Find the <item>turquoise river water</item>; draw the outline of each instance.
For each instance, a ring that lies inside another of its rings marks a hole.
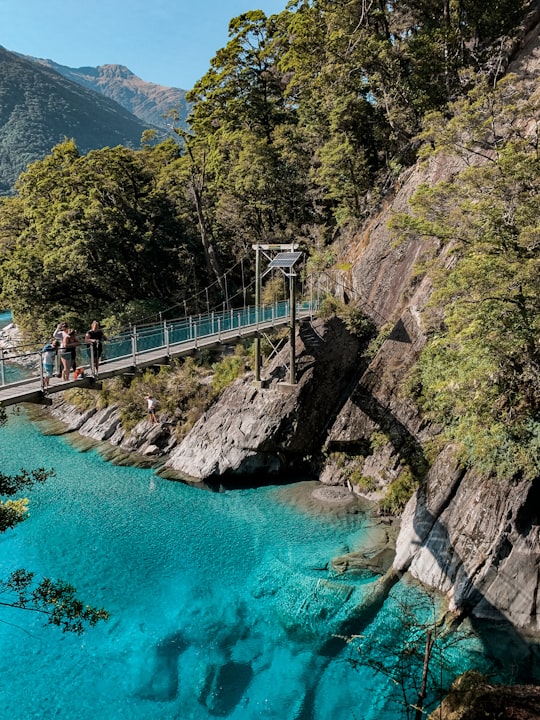
[[[7,474],[41,466],[55,469],[57,475],[28,493],[31,513],[27,521],[0,536],[0,578],[22,566],[41,576],[70,580],[85,601],[107,608],[112,618],[77,637],[43,625],[43,618],[24,611],[0,608],[0,717],[12,720],[150,720],[206,720],[210,718],[296,720],[394,720],[407,717],[405,698],[414,701],[422,664],[409,652],[416,642],[422,655],[424,636],[418,629],[438,611],[433,601],[410,582],[398,582],[380,609],[359,628],[345,624],[371,587],[372,576],[333,573],[328,566],[332,558],[360,547],[369,535],[370,522],[360,514],[315,514],[305,500],[311,483],[212,493],[157,477],[152,471],[114,466],[104,461],[96,451],[76,452],[63,437],[46,436],[20,412],[10,408],[8,425],[0,428],[0,470]],[[437,642],[432,669],[437,682],[444,685],[469,666],[505,679],[501,662],[490,656],[482,633],[469,626]],[[348,644],[340,639],[345,627],[358,636]]]

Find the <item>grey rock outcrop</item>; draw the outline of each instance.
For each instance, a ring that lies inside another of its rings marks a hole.
[[[94,444],[104,444],[110,451],[106,454],[112,459],[131,458],[131,464],[146,464],[143,460],[149,458],[156,462],[166,455],[175,444],[167,425],[153,425],[144,419],[128,432],[122,427],[119,409],[114,405],[98,409],[94,407],[86,410],[81,410],[64,401],[61,396],[53,396],[53,403],[50,409],[50,416],[61,425],[54,430],[65,433],[76,433],[81,437]]]
[[[505,620],[528,634],[540,634],[539,610],[540,560],[540,491],[533,480],[512,478],[501,480],[461,468],[454,448],[447,445],[435,459],[420,488],[408,503],[402,516],[393,568],[397,574],[408,572],[423,584],[448,596],[450,610],[477,618]],[[427,425],[419,412],[405,397],[402,390],[408,371],[414,366],[425,343],[420,314],[429,297],[429,282],[426,278],[409,296],[403,308],[402,282],[396,286],[395,304],[397,311],[392,328],[372,362],[360,378],[329,431],[327,444],[330,450],[343,451],[348,461],[339,465],[331,456],[321,474],[321,481],[328,483],[346,483],[351,475],[347,462],[360,463],[360,474],[372,483],[368,493],[353,485],[353,489],[375,500],[383,497],[389,484],[407,472],[407,465],[425,466],[424,447],[438,430]],[[378,304],[379,287],[374,278],[372,294],[374,311],[385,306]],[[416,248],[404,246],[400,252],[416,254]],[[390,250],[385,262],[392,263]],[[380,239],[375,237],[370,240],[377,245]]]
[[[538,592],[540,581],[540,540],[539,509],[540,491],[531,480],[501,480],[491,477],[484,477],[472,470],[465,472],[458,468],[450,446],[438,457],[429,474],[425,485],[410,501],[403,516],[394,565],[399,572],[408,571],[422,582],[447,594],[450,601],[450,609],[489,619],[507,618],[515,625],[535,633],[540,632],[540,601]]]
[[[302,459],[319,449],[327,427],[336,415],[346,398],[351,381],[356,379],[361,369],[361,342],[347,331],[342,321],[334,318],[327,322],[320,320],[302,324],[297,342],[297,384],[293,385],[283,382],[288,350],[282,351],[267,370],[267,379],[258,388],[253,381],[253,376],[247,376],[227,388],[220,399],[196,424],[181,444],[172,451],[164,469],[190,480],[220,482],[228,476],[285,474],[293,465],[297,470]]]

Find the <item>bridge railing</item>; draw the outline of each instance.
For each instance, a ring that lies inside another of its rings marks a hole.
[[[29,380],[40,377],[40,373],[39,368],[41,355],[40,351],[24,349],[19,346],[12,349],[0,348],[0,386],[10,385],[14,386],[27,383]]]
[[[255,329],[261,324],[282,321],[290,316],[289,301],[281,301],[273,304],[259,307],[252,306],[164,321],[158,324],[133,326],[131,329],[109,338],[104,344],[104,352],[100,363],[101,367],[113,361],[131,358],[135,367],[137,363],[137,357],[154,350],[164,350],[167,355],[172,347],[191,342],[196,346],[199,340],[213,336],[220,340],[223,334],[236,330],[242,335],[242,330]],[[43,387],[42,351],[20,346],[10,350],[0,349],[0,386],[9,386],[23,385],[32,380],[40,379]],[[81,344],[76,348],[77,364],[92,372],[90,353],[87,350],[88,344],[81,338]],[[313,306],[309,302],[297,303],[297,314],[314,311]]]
[[[195,342],[202,338],[221,335],[226,332],[256,326],[260,323],[282,319],[289,316],[289,301],[282,301],[266,306],[260,306],[258,313],[254,306],[204,314],[173,320],[166,320],[159,324],[147,325],[135,325],[129,331],[108,339],[102,365],[113,360],[119,360],[153,350],[164,349],[183,343]],[[300,303],[299,309],[307,309],[311,305]]]

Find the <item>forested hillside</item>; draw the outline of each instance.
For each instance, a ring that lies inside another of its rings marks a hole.
[[[428,273],[435,290],[422,319],[429,339],[411,382],[411,392],[427,417],[444,428],[443,438],[459,443],[464,461],[484,472],[506,477],[521,473],[532,477],[540,473],[540,296],[538,278],[540,269],[538,199],[540,195],[540,168],[537,144],[540,96],[514,75],[507,75],[494,89],[479,83],[466,99],[451,104],[452,120],[435,113],[427,121],[424,135],[430,142],[428,154],[441,153],[475,160],[449,180],[432,185],[423,184],[412,197],[410,213],[396,216],[394,222],[402,237],[430,237],[438,242],[425,259],[424,271]]]
[[[468,1],[424,5],[413,0],[401,4],[313,2],[300,0],[280,14],[267,18],[260,10],[247,13],[230,22],[230,43],[216,53],[208,72],[186,97],[193,105],[189,133],[179,131],[185,144],[181,153],[167,145],[153,148],[148,134],[145,149],[95,153],[84,157],[90,146],[121,143],[120,131],[107,140],[101,117],[88,107],[90,127],[80,127],[68,103],[74,96],[83,103],[87,98],[83,90],[71,84],[61,86],[52,72],[3,52],[8,88],[3,106],[4,163],[12,154],[7,149],[24,141],[33,153],[51,141],[38,123],[44,103],[59,100],[57,138],[75,137],[75,145],[57,149],[51,157],[37,163],[18,181],[18,197],[4,202],[1,210],[2,276],[3,302],[13,308],[16,318],[28,327],[40,327],[40,319],[57,314],[58,295],[67,299],[66,312],[75,315],[92,311],[107,317],[114,302],[112,286],[96,296],[83,282],[78,293],[59,293],[59,279],[75,274],[75,268],[91,266],[104,288],[112,272],[123,275],[112,241],[118,230],[129,242],[122,247],[137,271],[132,280],[133,293],[166,305],[192,296],[193,285],[218,284],[223,270],[251,257],[252,242],[272,240],[303,242],[317,268],[332,259],[331,240],[354,230],[392,187],[401,170],[415,161],[420,143],[417,137],[427,112],[440,109],[475,86],[480,71],[493,82],[492,67],[502,71],[501,37],[514,31],[526,8],[512,1],[479,3]],[[197,236],[206,262],[196,265],[186,281],[182,258]],[[149,240],[160,247],[169,260],[139,267],[137,259]],[[73,176],[98,165],[97,179],[74,183]],[[126,172],[126,163],[140,167],[140,175],[117,176]],[[127,118],[128,127],[137,135],[140,128]],[[167,233],[155,234],[154,227],[168,227]],[[116,106],[106,105],[107,109],[122,116]],[[50,93],[50,83],[56,83],[57,93]],[[29,283],[29,255],[33,272]]]
[[[65,79],[55,72],[23,58],[0,47],[0,195],[10,193],[20,172],[26,168],[27,164],[50,153],[53,146],[67,138],[74,138],[81,152],[85,153],[94,148],[121,145],[139,147],[142,133],[149,127],[115,102]]]

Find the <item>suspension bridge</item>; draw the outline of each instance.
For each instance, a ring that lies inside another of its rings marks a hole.
[[[261,336],[266,331],[285,326],[292,326],[298,320],[313,315],[315,302],[293,303],[289,300],[265,306],[252,306],[165,321],[156,324],[140,325],[107,340],[99,368],[99,381],[119,375],[135,374],[148,367],[166,365],[174,358],[190,355],[204,349],[234,343],[237,339]],[[49,395],[67,390],[73,387],[98,388],[99,384],[84,339],[78,347],[77,367],[83,367],[85,371],[84,377],[65,381],[54,377],[45,388],[42,360],[43,350],[19,346],[0,350],[0,406],[7,406],[25,402],[50,403]]]

